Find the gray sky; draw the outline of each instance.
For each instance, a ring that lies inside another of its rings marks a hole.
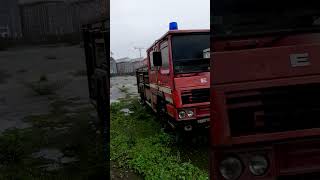
[[[139,57],[139,51],[134,49],[134,47],[138,47],[149,48],[152,43],[168,31],[170,22],[177,21],[179,29],[210,29],[210,0],[111,0],[110,5],[111,5],[110,20],[111,50],[115,59],[126,57],[134,58]],[[142,55],[145,56],[145,49],[142,50]]]

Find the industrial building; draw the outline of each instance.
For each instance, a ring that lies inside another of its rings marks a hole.
[[[98,19],[101,15],[101,0],[20,0],[20,8],[22,25],[22,29],[23,35],[25,39],[33,40],[42,41],[54,40],[64,38],[72,38],[70,37],[80,38],[80,29],[81,25],[89,22],[94,19]]]
[[[116,75],[121,75],[134,74],[137,68],[139,68],[143,66],[143,58],[139,58],[131,59],[127,57],[119,59],[118,59],[114,62],[112,62],[116,64]],[[115,72],[114,67],[112,67],[112,63],[110,59],[110,73],[111,71]]]
[[[112,75],[116,75],[117,73],[117,66],[116,62],[114,58],[110,57],[110,74]]]
[[[132,59],[132,63],[133,65],[134,71],[139,68],[143,66],[144,65],[143,62],[143,58],[134,58],[136,59]]]
[[[17,0],[0,0],[0,37],[4,38],[8,38],[13,39],[19,38],[22,36],[21,29],[20,15],[19,11],[18,4]]]

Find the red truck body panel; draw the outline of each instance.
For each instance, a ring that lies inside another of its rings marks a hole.
[[[291,87],[297,87],[308,85],[315,85],[320,84],[320,33],[288,35],[275,42],[272,40],[278,36],[274,36],[257,37],[228,40],[217,40],[212,43],[213,47],[211,67],[213,67],[211,74],[211,172],[211,179],[217,180],[224,179],[219,172],[219,165],[222,159],[231,154],[236,154],[242,161],[245,167],[239,180],[275,180],[280,177],[290,178],[297,175],[320,172],[320,127],[308,128],[299,128],[288,130],[278,130],[274,129],[267,132],[258,130],[254,131],[254,128],[259,128],[267,123],[263,118],[266,118],[264,110],[260,110],[261,107],[265,107],[266,98],[262,100],[255,97],[270,97],[263,93],[271,89],[285,87],[289,87],[284,92],[289,92]],[[248,160],[252,155],[257,153],[266,155],[270,161],[270,166],[268,172],[262,176],[255,176],[251,174],[248,168]],[[241,131],[236,132],[231,128],[233,123],[237,122],[238,126],[244,126],[246,116],[236,118],[232,116],[231,112],[238,112],[255,108],[260,107],[253,113],[254,125],[251,132]],[[303,93],[297,93],[296,97],[292,96],[293,99],[302,100],[298,97],[310,97]],[[302,126],[307,119],[301,119]],[[300,88],[300,92],[310,92]]]

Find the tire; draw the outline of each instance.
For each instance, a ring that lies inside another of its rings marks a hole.
[[[159,119],[161,124],[161,128],[166,132],[169,132],[171,129],[170,125],[168,123],[168,118],[169,118],[167,114],[166,108],[165,107],[165,103],[163,99],[159,97],[157,97],[161,100],[158,101],[157,109],[157,113],[158,119]]]
[[[177,129],[174,133],[174,135],[175,143],[179,145],[183,144],[185,141],[184,133],[182,131],[178,130]]]

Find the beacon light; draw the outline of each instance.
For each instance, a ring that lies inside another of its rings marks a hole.
[[[178,30],[178,26],[177,22],[170,22],[169,26],[169,30]]]

